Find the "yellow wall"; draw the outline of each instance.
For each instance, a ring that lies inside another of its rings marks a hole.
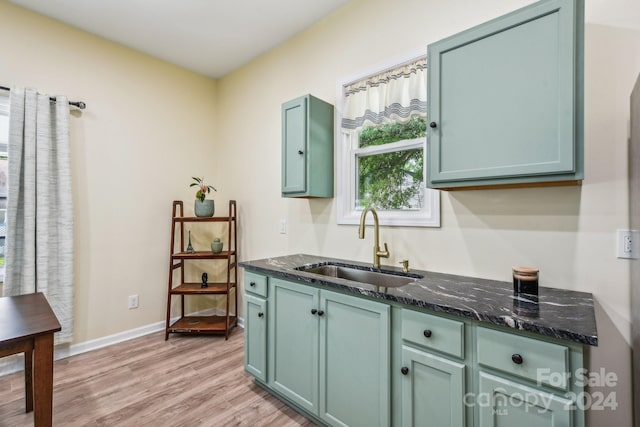
[[[383,228],[380,237],[390,245],[391,257],[384,263],[395,264],[407,257],[415,268],[509,281],[512,265],[534,265],[540,268],[542,285],[591,292],[596,297],[601,343],[591,354],[591,369],[602,367],[619,375],[618,387],[597,390],[615,393],[620,407],[615,411],[590,411],[590,425],[630,425],[630,293],[628,261],[615,258],[615,229],[628,227],[627,148],[630,92],[640,69],[640,32],[590,24],[586,27],[586,113],[586,177],[582,187],[506,190],[468,191],[441,194],[441,229]],[[280,197],[280,103],[309,92],[331,103],[337,103],[337,82],[397,57],[425,48],[427,44],[517,8],[532,1],[476,1],[406,0],[400,1],[354,0],[311,28],[219,81],[217,98],[220,124],[219,155],[234,161],[225,163],[225,176],[236,177],[224,187],[240,201],[242,220],[242,259],[251,259],[301,252],[370,262],[371,235],[364,241],[358,239],[355,226],[336,226],[336,200],[289,200]],[[279,234],[279,220],[288,220],[288,235]]]
[[[76,297],[74,342],[79,343],[161,321],[165,311],[171,201],[175,199],[192,200],[192,191],[188,187],[192,175],[205,175],[214,184],[217,179],[214,166],[220,162],[214,144],[217,121],[215,81],[78,30],[0,0],[0,85],[34,87],[45,93],[60,93],[87,103],[87,109],[81,113],[73,110],[71,120],[71,154],[75,219],[75,271]],[[140,307],[136,310],[127,310],[127,295],[140,294]]]
[[[72,155],[76,225],[76,344],[163,320],[164,315],[171,199],[192,200],[188,177],[203,174],[220,190],[215,195],[218,209],[226,209],[226,200],[236,198],[239,206],[240,257],[244,260],[302,252],[370,262],[371,235],[364,241],[357,239],[355,226],[336,226],[336,200],[293,200],[280,198],[280,104],[307,92],[336,104],[338,81],[417,50],[434,41],[527,4],[530,0],[445,1],[441,0],[353,0],[324,20],[216,82],[0,1],[0,85],[36,86],[40,91],[56,91],[88,103],[87,111],[72,118]],[[526,264],[540,267],[542,285],[592,292],[596,299],[601,345],[592,351],[590,367],[615,372],[619,379],[615,392],[620,406],[616,411],[591,411],[590,425],[630,425],[629,263],[615,258],[615,229],[628,227],[627,147],[630,91],[640,70],[640,31],[588,24],[586,30],[585,112],[586,177],[582,187],[442,193],[441,229],[382,228],[381,236],[391,249],[390,265],[408,257],[415,268],[509,281],[512,265]],[[126,310],[127,295],[140,294],[140,309]],[[288,234],[279,234],[279,220],[288,221]]]

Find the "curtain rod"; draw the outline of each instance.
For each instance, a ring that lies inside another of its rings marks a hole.
[[[86,104],[84,102],[80,101],[69,101],[68,104],[76,107],[82,110],[86,108]],[[4,90],[8,91],[12,90],[9,88],[4,86],[0,86],[0,90]],[[50,97],[50,101],[54,102],[56,101],[56,97]]]

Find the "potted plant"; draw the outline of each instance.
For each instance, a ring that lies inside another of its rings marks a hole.
[[[204,177],[191,177],[195,181],[189,186],[192,187],[197,186],[198,190],[196,193],[196,198],[194,206],[194,211],[196,216],[201,217],[212,217],[215,211],[215,207],[214,200],[206,200],[206,195],[212,190],[217,191],[214,187],[210,185],[206,185],[204,182]]]

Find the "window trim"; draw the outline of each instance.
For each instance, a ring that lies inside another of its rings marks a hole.
[[[4,244],[2,256],[5,258],[5,265],[0,270],[0,296],[2,296],[6,269],[6,206],[5,209],[0,210],[0,211],[4,211],[0,217],[0,221],[5,227],[5,234],[2,238],[4,239],[3,246]],[[9,113],[10,101],[9,92],[0,91],[0,116],[5,116],[9,120]],[[2,156],[7,156],[9,141],[8,122],[7,125],[6,145],[4,144],[4,140],[0,141],[0,149],[3,148],[6,150],[1,152]],[[2,197],[6,198],[7,194]]]
[[[407,150],[419,148],[423,148],[426,143],[426,137],[419,137],[414,139],[407,139],[379,145],[374,145],[361,148],[357,148],[353,149],[354,154],[359,155],[375,155]]]
[[[337,225],[358,225],[362,211],[354,208],[356,186],[355,153],[373,149],[380,153],[390,150],[371,147],[352,150],[349,140],[350,136],[348,132],[343,132],[340,124],[342,119],[342,110],[344,102],[344,87],[352,83],[386,71],[426,55],[422,49],[373,67],[363,72],[339,80],[337,84],[336,126],[335,127],[337,147],[336,154],[336,164],[337,180],[336,184],[337,214]],[[378,211],[380,225],[391,226],[430,227],[440,227],[440,191],[432,189],[426,187],[426,172],[427,162],[425,157],[423,174],[424,192],[424,205],[421,210],[393,211]],[[414,149],[422,145],[424,157],[427,151],[426,136],[412,140],[397,141],[392,144],[410,144]],[[368,217],[367,224],[372,219]],[[423,141],[416,142],[419,139]]]
[[[2,93],[5,91],[0,91],[0,116],[3,116],[7,118],[7,122],[9,119],[9,104],[10,102],[9,93]],[[0,153],[6,154],[8,150],[8,144],[9,136],[7,131],[6,147],[2,147],[2,141],[0,141]],[[3,152],[1,148],[6,148]]]

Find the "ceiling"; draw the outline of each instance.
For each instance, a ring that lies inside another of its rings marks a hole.
[[[212,78],[219,78],[302,31],[348,2],[347,0],[116,0],[8,0],[15,4],[53,18],[70,25]]]
[[[232,71],[312,25],[343,5],[350,0],[97,0],[8,0],[13,3],[142,52],[213,78],[219,78]],[[586,0],[586,22],[636,29],[640,29],[640,0]]]

